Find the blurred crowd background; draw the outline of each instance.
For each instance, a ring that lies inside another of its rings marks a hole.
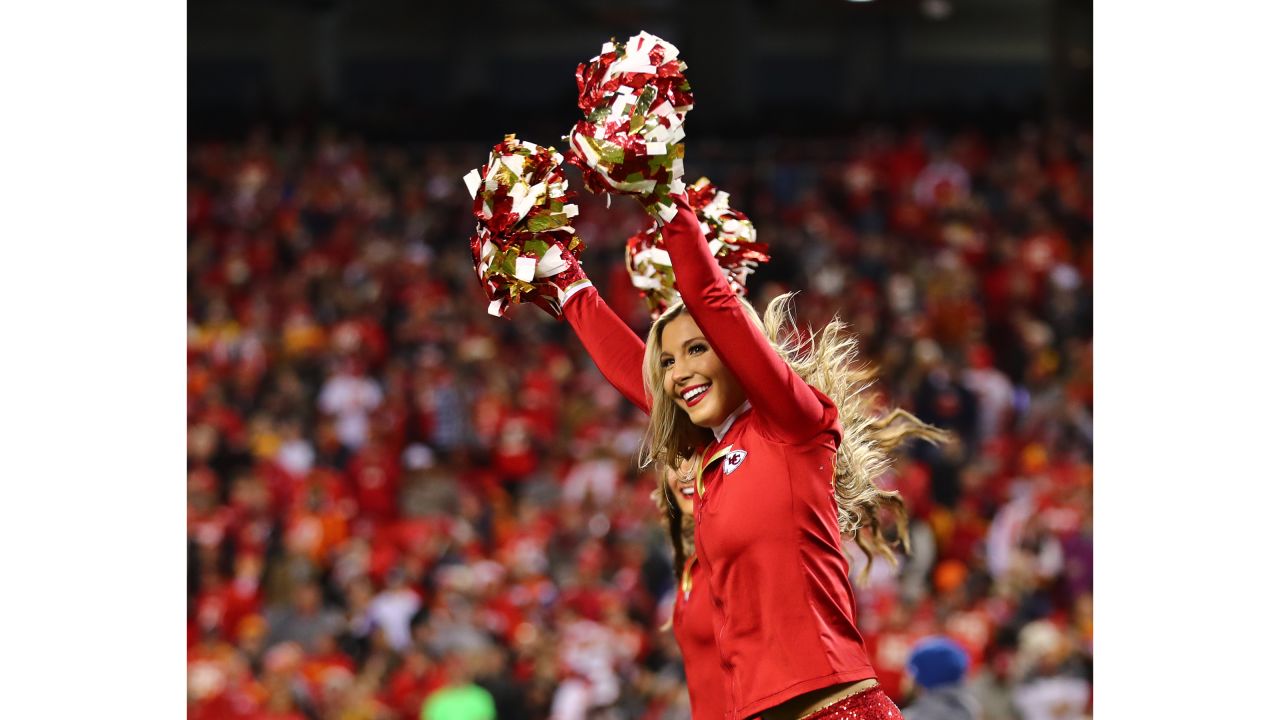
[[[567,326],[523,305],[502,320],[487,315],[466,242],[474,224],[462,178],[506,132],[562,147],[545,114],[506,109],[501,123],[457,99],[436,106],[438,126],[413,136],[392,118],[397,96],[421,113],[431,109],[389,92],[381,105],[341,86],[311,105],[305,88],[269,107],[199,92],[201,73],[228,82],[255,65],[217,50],[217,33],[192,27],[192,134],[187,160],[188,413],[188,716],[200,719],[682,718],[689,714],[679,652],[667,624],[674,583],[669,546],[650,495],[656,480],[636,462],[644,419],[604,381]],[[816,131],[768,131],[756,115],[735,133],[733,112],[691,112],[687,180],[706,174],[752,219],[775,257],[749,283],[755,305],[796,289],[799,321],[817,326],[837,312],[852,324],[881,379],[872,391],[957,435],[946,448],[912,447],[885,482],[907,496],[912,552],[896,569],[877,562],[859,593],[858,619],[883,686],[908,709],[931,689],[906,669],[912,648],[925,637],[949,636],[969,658],[963,686],[989,720],[1085,717],[1092,691],[1092,144],[1088,117],[1044,89],[1067,71],[1046,60],[1044,77],[1006,98],[999,113],[941,112],[887,94],[875,115],[859,116],[856,93]],[[641,333],[649,320],[622,267],[622,246],[646,222],[634,203],[580,195],[584,266],[612,307]],[[572,119],[572,70],[608,37],[648,28],[687,49],[680,28],[630,24],[613,32],[600,21],[556,68],[565,131]],[[314,48],[351,47],[333,39],[349,4],[271,2],[271,14],[306,13]],[[700,77],[694,39],[689,74],[699,104],[726,96],[724,88],[699,95],[700,81],[739,77],[724,67]],[[223,3],[224,15],[196,3],[192,17],[249,17],[251,3]],[[946,22],[918,15],[864,14],[866,22]],[[1046,19],[1070,17],[1075,3],[1045,2]],[[475,80],[475,70],[447,64],[436,71]],[[749,3],[762,26],[777,4]],[[946,12],[963,21],[966,4],[957,0]],[[321,72],[335,56],[313,54]],[[763,91],[750,108],[772,107]]]

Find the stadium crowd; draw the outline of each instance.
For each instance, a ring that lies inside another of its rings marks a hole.
[[[474,224],[462,176],[486,158],[486,146],[378,146],[335,132],[257,131],[241,142],[193,142],[188,159],[188,717],[286,720],[680,718],[689,713],[678,648],[667,625],[674,586],[668,543],[650,495],[655,481],[636,461],[645,419],[605,382],[566,326],[525,305],[503,319],[488,316],[466,243]],[[775,256],[750,281],[755,303],[796,288],[799,320],[817,326],[838,310],[858,331],[864,358],[880,369],[876,392],[956,434],[949,447],[913,447],[887,481],[908,500],[912,553],[895,569],[878,562],[859,589],[858,619],[883,686],[907,710],[928,683],[905,670],[912,647],[927,636],[950,636],[970,658],[963,689],[991,720],[1087,717],[1091,703],[1092,613],[1092,255],[1091,136],[1065,124],[994,133],[920,127],[870,127],[840,139],[756,141],[748,149],[690,144],[690,170],[710,176],[753,221]],[[645,225],[636,204],[582,194],[578,231],[588,247],[583,264],[611,305],[641,332],[649,319],[621,264],[624,240]]]

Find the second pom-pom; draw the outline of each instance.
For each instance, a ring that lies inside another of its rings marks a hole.
[[[562,169],[563,157],[553,149],[517,140],[514,135],[509,135],[492,149],[487,166],[469,172],[463,179],[474,200],[472,210],[478,224],[470,242],[476,272],[489,302],[488,313],[501,317],[513,303],[532,302],[558,319],[562,314],[555,287],[545,280],[564,271],[584,248],[570,222],[578,213]]]
[[[697,216],[711,253],[724,272],[731,288],[738,295],[745,296],[747,278],[759,264],[769,262],[768,245],[756,241],[756,230],[746,214],[729,206],[729,195],[716,189],[705,176],[690,186],[687,194],[690,205]],[[645,300],[651,315],[655,318],[680,297],[675,287],[675,277],[670,257],[666,250],[660,225],[654,219],[649,227],[629,238],[625,250],[625,263],[632,282]]]

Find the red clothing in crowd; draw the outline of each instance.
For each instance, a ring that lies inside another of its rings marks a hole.
[[[384,698],[388,705],[392,707],[401,720],[416,720],[420,717],[424,701],[429,695],[444,684],[445,678],[438,669],[417,661],[411,661],[392,674],[388,682]]]
[[[674,196],[679,211],[663,230],[678,286],[690,314],[726,366],[740,381],[749,399],[727,429],[707,448],[695,514],[697,555],[708,579],[730,718],[746,718],[813,690],[875,677],[855,621],[854,595],[840,537],[832,481],[835,456],[841,437],[838,410],[828,398],[805,383],[773,349],[745,311],[712,256],[695,214],[682,196]]]
[[[888,629],[868,637],[868,654],[872,659],[877,670],[877,677],[881,686],[886,694],[895,701],[900,702],[904,701],[904,680],[906,676],[906,665],[912,646],[924,636],[912,629]]]
[[[397,519],[399,512],[397,501],[399,491],[400,465],[397,458],[378,443],[372,441],[350,460],[348,470],[360,515],[381,523],[389,523]]]

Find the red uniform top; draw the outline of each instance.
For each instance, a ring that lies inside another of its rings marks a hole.
[[[694,720],[723,720],[726,710],[723,673],[712,621],[712,602],[701,564],[691,558],[684,569],[672,616],[673,633],[681,649]],[[566,300],[563,307],[566,318],[607,380],[631,402],[647,412],[650,406],[643,387],[642,370],[644,344],[636,335],[608,306],[593,287],[587,286]]]
[[[727,710],[724,692],[725,685],[716,642],[716,635],[712,620],[713,604],[701,564],[691,557],[686,565],[681,584],[678,588],[673,614],[673,630],[684,660],[686,679],[690,694],[692,720],[723,720]]]
[[[855,625],[854,594],[838,528],[832,480],[835,455],[842,434],[836,407],[826,396],[804,383],[777,353],[747,315],[712,256],[693,211],[683,197],[676,196],[678,213],[662,230],[680,291],[690,315],[726,366],[742,384],[749,401],[716,432],[717,441],[705,450],[695,517],[697,554],[710,588],[727,704],[726,718],[747,718],[809,691],[876,676]]]

